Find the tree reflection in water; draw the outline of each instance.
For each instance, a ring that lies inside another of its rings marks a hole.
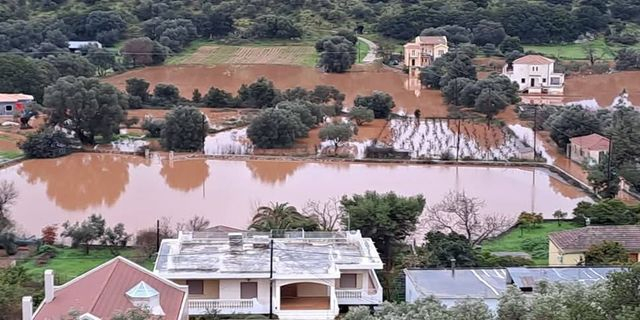
[[[187,159],[183,160],[168,160],[162,161],[162,167],[160,173],[169,187],[176,190],[187,192],[202,186],[209,176],[209,166],[205,159]]]
[[[292,176],[294,172],[307,164],[302,161],[280,161],[258,160],[250,160],[245,162],[246,166],[250,169],[253,178],[258,180],[263,183],[272,185],[284,183],[288,177]]]
[[[129,181],[129,164],[136,161],[134,157],[129,157],[101,154],[74,154],[63,158],[39,160],[29,160],[22,163],[18,173],[25,178],[29,184],[46,183],[46,194],[58,206],[69,211],[82,211],[92,207],[113,206],[123,193]]]

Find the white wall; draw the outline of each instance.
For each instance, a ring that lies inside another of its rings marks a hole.
[[[269,292],[270,294],[269,285],[269,279],[244,279],[240,280],[234,279],[220,279],[220,287],[219,291],[220,299],[241,299],[240,283],[248,281],[257,282],[258,286],[258,295],[257,299],[260,304],[268,306],[269,302]]]

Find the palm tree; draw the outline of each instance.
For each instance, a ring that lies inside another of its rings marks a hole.
[[[262,206],[258,208],[252,220],[252,224],[248,228],[258,231],[285,230],[298,229],[302,229],[306,231],[313,231],[318,229],[318,225],[316,221],[308,217],[301,214],[295,207],[288,204],[287,202],[283,203],[279,203],[271,203],[270,206]]]

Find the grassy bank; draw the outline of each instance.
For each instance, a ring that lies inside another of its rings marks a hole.
[[[524,48],[527,51],[533,51],[564,60],[586,60],[587,56],[585,52],[585,46],[592,46],[596,52],[596,57],[600,60],[615,60],[616,52],[625,47],[620,45],[611,45],[606,43],[603,38],[598,38],[586,44],[569,43],[567,44],[541,45],[525,45]],[[640,48],[640,44],[633,46],[633,47]]]
[[[46,269],[52,269],[61,282],[66,282],[114,258],[115,257],[108,248],[98,248],[92,249],[87,256],[83,249],[66,248],[58,248],[56,256],[48,260],[45,264],[39,265],[37,261],[38,255],[35,255],[20,264],[27,269],[27,273],[35,279],[40,279]],[[154,260],[149,258],[145,259],[139,250],[131,248],[125,248],[119,251],[120,255],[140,264],[150,270],[153,268]]]
[[[186,64],[216,65],[219,64],[284,64],[308,66],[314,67],[318,58],[313,42],[305,40],[299,41],[267,40],[233,44],[224,43],[217,41],[213,41],[198,40],[193,42],[183,51],[170,57],[166,63],[171,65]]]
[[[370,49],[367,43],[358,40],[356,44],[357,52],[357,63],[361,63],[368,53],[369,49]]]
[[[489,240],[482,243],[482,250],[492,252],[525,252],[531,255],[533,262],[537,265],[548,265],[548,233],[576,228],[578,227],[570,222],[563,221],[559,226],[557,222],[545,222],[534,228],[516,228],[495,239]]]

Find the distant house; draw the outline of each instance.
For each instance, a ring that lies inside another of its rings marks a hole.
[[[19,112],[23,111],[25,107],[33,102],[34,98],[33,96],[24,94],[8,94],[0,93],[0,116],[12,116],[15,112]]]
[[[414,41],[404,45],[404,65],[410,69],[415,68],[422,68],[431,65],[435,59],[440,57],[448,52],[448,47],[447,38],[444,36],[417,36]]]
[[[23,297],[22,306],[22,320],[51,320],[66,319],[71,311],[78,312],[81,320],[109,320],[115,315],[134,308],[148,309],[152,315],[160,317],[165,320],[188,320],[186,305],[188,300],[187,287],[175,284],[156,275],[142,267],[122,257],[117,257],[60,286],[54,286],[54,275],[52,270],[46,270],[44,274],[44,300],[34,313],[31,297]]]
[[[564,74],[554,72],[554,67],[555,61],[540,55],[528,55],[515,60],[511,65],[507,64],[503,67],[503,75],[509,77],[511,81],[516,82],[519,86],[519,91],[535,94],[541,94],[545,93],[554,94],[562,94],[564,90]]]
[[[609,225],[605,226],[589,226],[581,228],[551,233],[549,235],[549,265],[557,266],[568,265],[574,265],[585,261],[585,254],[592,245],[600,244],[604,241],[619,242],[629,253],[629,262],[638,262],[640,250],[640,225]]]
[[[83,47],[92,46],[99,47],[97,48],[101,48],[103,47],[101,43],[97,41],[68,41],[68,47],[70,51],[75,53],[80,51]]]
[[[382,303],[382,288],[375,271],[383,266],[372,240],[361,236],[359,231],[339,232],[307,232],[295,231],[280,233],[276,236],[269,233],[248,231],[244,232],[180,232],[177,239],[166,239],[162,241],[154,271],[158,275],[189,287],[189,314],[193,316],[205,314],[207,310],[217,310],[221,315],[240,314],[268,314],[272,312],[280,319],[299,319],[332,320],[337,316],[341,305],[377,305]]]
[[[447,306],[452,306],[461,301],[468,299],[481,299],[491,310],[497,310],[499,296],[506,291],[508,285],[513,285],[517,287],[523,292],[535,292],[540,281],[552,282],[579,282],[588,284],[593,283],[605,278],[608,273],[622,270],[618,268],[597,268],[572,267],[554,268],[520,267],[513,268],[502,268],[490,269],[476,268],[451,270],[439,269],[423,269],[417,270],[405,269],[405,298],[407,303],[413,303],[418,300],[433,296]]]
[[[601,162],[604,156],[608,154],[609,148],[609,139],[595,133],[586,136],[572,137],[566,148],[567,157],[576,162],[580,163],[597,164]]]

